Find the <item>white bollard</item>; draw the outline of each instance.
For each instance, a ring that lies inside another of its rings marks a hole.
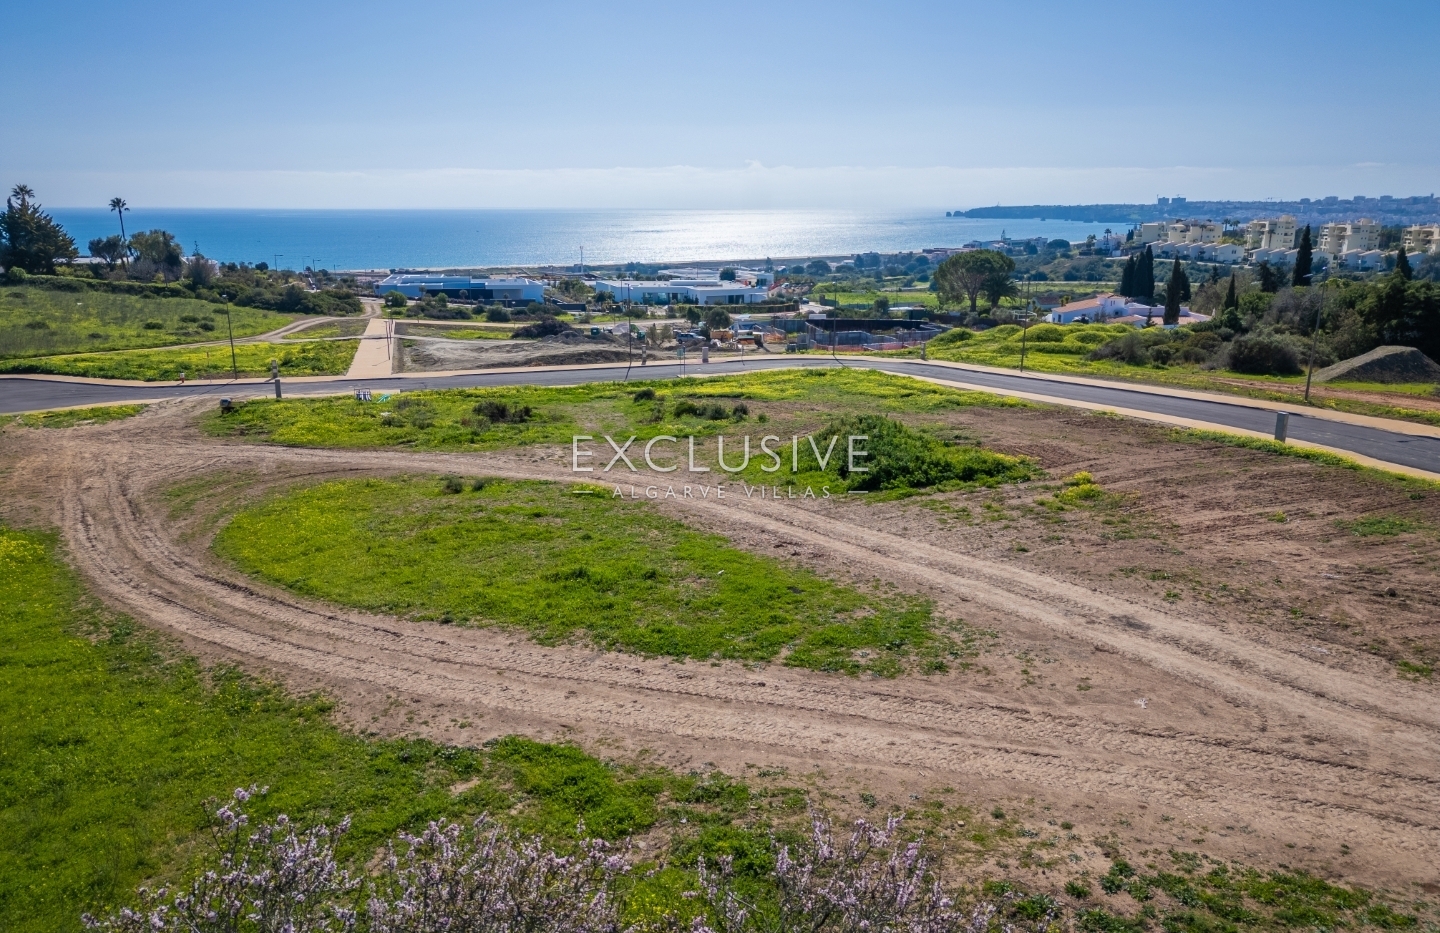
[[[1289,412],[1281,412],[1277,412],[1274,433],[1274,439],[1279,442],[1286,443],[1288,428]]]

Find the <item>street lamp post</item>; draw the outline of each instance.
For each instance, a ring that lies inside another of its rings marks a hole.
[[[230,306],[231,296],[227,294],[223,296],[226,302],[227,332],[228,330],[230,347],[232,355],[232,378],[238,379],[238,366],[233,335],[233,325]]]
[[[1028,329],[1031,313],[1031,308],[1027,305],[1022,312],[1022,351],[1020,361],[1020,372],[1024,372],[1025,359],[1027,346]]]
[[[1310,394],[1319,329],[1324,300],[1324,295],[1320,294],[1316,306],[1315,320],[1312,329],[1312,335],[1307,372],[1304,400],[1308,405],[1310,401]],[[1313,278],[1313,272],[1305,276],[1308,286]]]

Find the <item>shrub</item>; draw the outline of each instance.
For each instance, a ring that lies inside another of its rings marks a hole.
[[[1065,340],[1066,332],[1061,326],[1049,323],[1042,323],[1028,328],[1028,340],[1039,343],[1058,343]]]
[[[749,416],[749,408],[743,401],[733,406],[731,413],[732,419],[739,420]]]
[[[516,405],[512,407],[507,403],[495,400],[483,400],[475,405],[472,410],[474,414],[478,415],[490,422],[500,424],[506,423],[513,424],[519,424],[529,422],[533,415],[533,409],[529,406]]]
[[[654,401],[657,397],[654,388],[647,387],[637,391],[633,397],[634,402],[639,403],[649,401]]]
[[[832,437],[838,439],[823,471],[838,476],[849,490],[892,490],[928,488],[948,484],[982,483],[990,485],[1024,479],[1032,475],[1029,461],[975,448],[957,448],[895,420],[876,415],[846,416],[837,420],[815,435],[814,442],[819,451],[829,451]],[[856,459],[856,471],[849,470],[847,440],[850,436],[866,436],[863,446],[868,456]],[[813,451],[802,445],[802,459],[808,459],[814,468],[820,468]]]
[[[943,348],[974,339],[975,333],[965,328],[954,328],[940,334],[928,342],[930,348]]]
[[[486,310],[485,319],[490,322],[502,323],[511,321],[511,316],[505,308],[498,306],[492,306]]]
[[[141,326],[146,330],[160,330],[164,329],[164,323],[157,321],[147,321]]]
[[[1150,352],[1139,332],[1131,332],[1121,337],[1098,346],[1087,357],[1091,360],[1102,360],[1111,359],[1131,365],[1144,365],[1150,362]]]
[[[1226,361],[1228,368],[1236,372],[1260,375],[1294,375],[1302,371],[1295,351],[1285,343],[1272,336],[1251,334],[1238,337],[1230,343],[1226,353]]]
[[[458,494],[464,491],[464,484],[460,477],[452,475],[443,478],[442,483],[442,492],[446,494]]]
[[[408,301],[406,297],[402,292],[392,290],[384,295],[383,300],[384,306],[388,308],[406,308]]]
[[[534,339],[558,335],[568,332],[573,332],[573,328],[551,315],[545,314],[536,321],[516,329],[511,337],[522,339]]]

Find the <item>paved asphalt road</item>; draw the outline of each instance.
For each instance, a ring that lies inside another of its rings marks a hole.
[[[1272,412],[1243,405],[1153,394],[1119,386],[1094,386],[1015,375],[956,369],[905,360],[881,361],[844,361],[849,365],[969,383],[994,388],[1174,416],[1229,427],[1271,433],[1276,419]],[[117,402],[231,395],[242,398],[269,393],[267,383],[252,381],[185,385],[115,386],[26,379],[4,379],[0,381],[0,413]],[[1292,414],[1288,437],[1419,469],[1440,472],[1440,438],[1410,435],[1336,421]],[[289,395],[347,394],[361,387],[384,391],[528,384],[561,385],[618,379],[623,369],[576,369],[411,378],[379,378],[293,385]],[[817,357],[791,358],[716,361],[709,364],[689,364],[686,373],[724,374],[781,366],[835,366],[835,362]],[[631,369],[630,379],[680,376],[679,362],[657,362]]]

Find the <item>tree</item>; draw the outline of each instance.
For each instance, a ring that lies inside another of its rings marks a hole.
[[[1406,281],[1412,280],[1413,274],[1405,249],[1403,245],[1398,248],[1396,263],[1394,268],[1394,272],[1397,276]]]
[[[117,262],[122,261],[127,251],[123,238],[115,235],[103,238],[95,238],[89,241],[88,250],[91,256],[104,260],[108,268],[113,269]]]
[[[719,275],[719,279],[722,281],[736,281],[736,270],[733,268],[721,268]]]
[[[1163,321],[1164,325],[1178,325],[1180,309],[1183,296],[1189,293],[1189,284],[1188,277],[1180,260],[1176,259],[1173,264],[1171,274],[1166,287],[1166,300]]]
[[[1138,256],[1133,286],[1134,290],[1134,298],[1148,304],[1153,304],[1155,296],[1155,290],[1153,260],[1153,250],[1147,245],[1144,251]]]
[[[1221,318],[1221,324],[1233,331],[1241,330],[1242,323],[1239,313],[1239,303],[1237,295],[1235,274],[1232,272],[1226,297],[1222,305]]]
[[[1003,298],[1016,296],[1019,292],[1018,287],[1009,272],[996,272],[987,277],[982,290],[990,304],[991,310],[995,309]]]
[[[392,308],[405,308],[408,303],[407,297],[402,293],[396,290],[393,290],[386,293],[383,297],[383,303],[385,307]]]
[[[185,276],[196,289],[207,287],[212,281],[214,274],[214,268],[212,262],[196,250],[192,255],[185,268]]]
[[[1001,274],[1008,276],[1015,268],[1014,260],[994,250],[973,250],[950,256],[940,264],[935,273],[937,288],[942,303],[957,303],[968,298],[972,314],[977,312],[978,298],[992,275]]]
[[[730,326],[731,322],[731,316],[723,307],[713,307],[707,313],[705,319],[710,328],[715,329],[722,329]]]
[[[1133,254],[1128,258],[1123,270],[1119,288],[1119,295],[1129,298],[1134,296],[1136,264],[1136,259]]]
[[[119,220],[120,230],[120,237],[122,245],[128,242],[125,231],[123,219],[123,214],[129,210],[127,202],[123,198],[115,197],[110,200],[109,205],[110,210],[116,212]],[[123,265],[125,257],[128,250],[122,250],[121,259]]]
[[[0,216],[0,265],[22,269],[29,274],[53,274],[56,261],[70,261],[77,257],[78,253],[73,239],[41,208],[32,189],[23,184],[15,186],[6,202],[6,209]]]
[[[1303,231],[1292,275],[1292,286],[1298,287],[1309,285],[1313,266],[1311,227],[1307,224]]]
[[[1257,268],[1259,275],[1261,291],[1267,293],[1275,293],[1279,291],[1280,283],[1280,277],[1277,269],[1267,261],[1262,261]]]
[[[183,267],[183,250],[173,235],[166,231],[156,229],[142,233],[138,233],[130,240],[130,246],[137,258],[139,264],[144,263],[146,274],[161,273],[168,280],[179,278]]]
[[[822,259],[817,259],[812,261],[805,267],[807,272],[812,275],[827,275],[831,273],[832,269],[828,262]]]

